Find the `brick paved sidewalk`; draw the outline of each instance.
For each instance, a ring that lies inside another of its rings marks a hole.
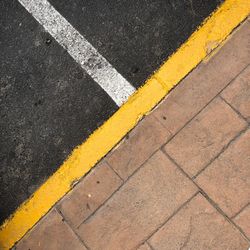
[[[137,249],[142,250],[203,249],[240,250],[249,248],[250,231],[250,83],[250,24],[247,20],[214,56],[202,63],[179,84],[162,103],[135,128],[118,147],[114,150],[99,164],[34,227],[17,245],[16,249],[54,249],[65,249],[70,250],[79,249],[116,250]]]

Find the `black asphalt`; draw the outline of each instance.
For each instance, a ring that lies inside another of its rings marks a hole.
[[[81,68],[67,53],[34,19],[16,0],[1,0],[0,5],[0,224],[50,176],[54,173],[70,153],[74,147],[86,140],[89,135],[115,112],[118,108],[110,98]],[[220,4],[220,0],[189,0],[185,1],[175,0],[168,1],[164,0],[113,1],[107,0],[50,0],[51,3],[120,73],[136,87],[141,86],[147,77],[170,55],[178,48],[213,10]]]

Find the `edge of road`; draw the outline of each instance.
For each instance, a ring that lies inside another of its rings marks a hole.
[[[125,104],[121,106],[117,112],[101,126],[83,143],[74,149],[72,153],[52,176],[48,178],[46,182],[27,200],[0,226],[0,249],[9,249],[27,233],[51,208],[54,204],[73,188],[73,187],[83,176],[89,172],[91,168],[113,148],[117,145],[128,132],[167,95],[172,88],[176,85],[207,56],[209,57],[225,40],[238,25],[247,18],[250,12],[250,2],[247,0],[225,0],[225,2],[206,19],[203,23],[176,52],[165,61],[162,65],[146,82],[138,91],[131,96]]]

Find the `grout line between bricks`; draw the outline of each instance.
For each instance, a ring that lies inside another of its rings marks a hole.
[[[235,219],[235,217],[239,215],[242,211],[250,205],[250,202],[248,203],[244,206],[237,212],[232,216],[231,215],[231,220]]]
[[[229,218],[226,214],[219,206],[216,202],[212,200],[209,196],[194,180],[181,168],[177,162],[172,158],[171,157],[166,151],[162,150],[165,155],[172,161],[185,176],[197,187],[199,191],[207,200],[217,211],[220,214],[231,224],[240,231],[240,232],[248,242],[250,242],[248,238],[244,232],[233,220]]]
[[[221,93],[219,96],[223,102],[224,101],[235,113],[237,113],[239,117],[246,121],[248,123],[250,123],[250,121],[247,120],[234,106],[229,103],[226,99],[221,96]]]
[[[98,164],[102,161],[100,161],[92,168],[91,168],[89,172],[85,175],[78,181],[74,184],[71,191],[73,191],[73,187],[74,188],[78,185],[91,173],[102,166]],[[113,194],[114,193],[123,185],[124,181],[114,170],[108,163],[109,162],[105,161],[110,169],[116,174],[121,181],[122,182],[117,189],[115,189],[111,196],[107,198],[104,202],[108,200]],[[63,198],[70,193],[68,193],[60,199],[50,210],[52,210],[54,206],[57,210],[64,218],[66,220],[63,214],[58,206],[58,205]],[[100,205],[95,209],[93,211],[85,220],[86,220],[101,207],[103,203]],[[79,222],[81,223],[74,228],[76,228],[78,229],[83,222]],[[67,221],[67,222],[69,225],[71,224]],[[104,159],[103,157],[102,159]],[[73,226],[72,227],[73,229]]]
[[[108,166],[111,170],[112,171],[116,174],[114,175],[118,175],[117,176],[122,182],[123,184],[124,182],[124,180],[118,173],[108,162],[109,161],[104,161]]]
[[[93,212],[86,217],[83,221],[79,223],[80,224],[76,226],[76,229],[79,229],[80,226],[91,217],[95,215],[98,210],[104,205],[105,205],[110,198],[123,186],[124,182],[123,179],[121,185],[119,185],[109,197],[103,201],[104,202],[100,204],[97,208],[93,210]]]
[[[147,243],[148,243],[152,250],[153,249],[154,249],[150,243],[148,241],[151,237],[156,233],[170,220],[185,206],[196,196],[201,192],[198,191],[196,192],[194,193],[196,194],[194,194],[188,199],[183,203],[169,216],[157,227],[158,228],[154,230],[151,232],[152,233],[148,235],[146,239],[143,239],[143,242],[147,241]],[[136,247],[140,246],[142,243],[141,241]]]
[[[149,240],[146,241],[148,245],[151,250],[155,250],[152,245],[147,241]]]
[[[175,138],[175,136],[181,132],[184,128],[185,127],[195,119],[195,117],[199,115],[208,105],[222,93],[224,89],[228,87],[241,73],[245,71],[245,70],[250,64],[247,64],[244,68],[229,81],[215,96],[210,99],[207,104],[202,107],[197,113],[193,115],[191,119],[190,119],[178,130],[174,133],[172,137],[168,138],[168,139],[161,147],[161,148],[165,147],[165,145]]]
[[[249,129],[249,125],[248,124],[234,137],[224,146],[223,147],[220,152],[207,163],[203,168],[199,170],[195,176],[191,177],[194,180],[205,170],[209,167],[210,163],[211,164],[223,154],[236,140]]]
[[[150,244],[147,240],[142,243],[141,244],[141,245],[140,244],[138,248],[138,245],[135,249],[137,250],[141,248],[139,247],[145,244],[146,245],[151,249],[149,250],[155,250]]]
[[[147,241],[146,241],[151,250],[155,250],[155,248]]]
[[[71,230],[81,243],[87,250],[90,250],[88,246],[86,244],[77,233],[67,220],[64,216],[62,212],[56,207],[55,206],[55,210],[62,216],[63,220],[63,221]]]
[[[39,219],[34,226],[38,225],[53,209],[57,209],[56,210],[58,213],[57,206],[60,200],[56,203],[56,204],[49,209],[48,212]],[[16,250],[14,247],[16,247],[17,243],[21,241],[29,232],[31,232],[34,227],[30,228],[29,230],[27,230],[26,234],[21,237],[18,241],[14,243],[13,247],[12,246],[11,250]],[[2,250],[1,248],[0,250]],[[61,213],[60,214],[61,216]]]
[[[104,206],[105,206],[108,201],[111,200],[116,193],[119,192],[119,191],[132,177],[134,175],[138,172],[151,157],[153,154],[147,159],[146,160],[146,161],[137,168],[129,177],[125,180],[124,181],[111,195],[108,199],[103,202],[95,211],[81,222],[77,228],[77,229],[88,220],[89,220]],[[154,152],[155,153],[157,150]]]
[[[102,167],[98,164],[102,161],[99,161],[92,169],[78,181],[74,184],[71,191],[85,179],[91,172],[96,170],[97,168]],[[111,195],[111,196],[106,199],[107,200],[111,197],[113,193],[115,193],[118,189],[119,187],[123,185],[124,181],[114,169],[109,165],[107,161],[104,162],[107,164],[111,171],[115,172],[114,173],[121,181],[122,182],[120,186],[116,189],[114,191]],[[60,202],[68,193],[60,199],[54,206],[61,215],[63,216],[63,214],[58,206],[58,205]],[[102,204],[95,209],[93,211],[89,216],[87,216],[86,220],[102,206]],[[80,224],[75,228],[79,228],[82,223],[81,221]],[[69,225],[71,224],[67,221],[67,222]],[[66,220],[65,217],[64,219]],[[53,207],[52,208],[53,210]]]
[[[218,204],[213,201],[204,190],[200,188],[201,192],[201,193],[208,201],[220,214],[224,216],[224,218],[236,228],[239,230],[239,231],[248,242],[250,243],[250,242],[244,231],[232,220],[230,219],[218,205]]]

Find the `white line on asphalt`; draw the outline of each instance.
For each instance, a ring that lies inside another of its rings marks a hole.
[[[107,60],[101,55],[98,52],[71,24],[58,12],[55,9],[47,0],[18,0],[26,9],[55,39],[62,47],[64,47],[73,58],[106,92],[115,102],[119,107],[127,100],[129,96],[135,92],[135,88],[121,75],[117,72]]]

